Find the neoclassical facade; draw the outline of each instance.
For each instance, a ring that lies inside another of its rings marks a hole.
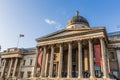
[[[36,48],[29,48],[25,49],[19,48],[10,48],[2,52],[1,51],[0,58],[0,64],[1,62],[0,69],[0,80],[2,79],[23,80],[115,80],[112,78],[120,78],[120,31],[107,34],[105,27],[100,26],[96,27],[92,27],[90,26],[88,21],[82,16],[80,16],[78,11],[77,11],[75,16],[72,17],[68,22],[65,28],[65,29],[60,30],[42,37],[36,39],[37,43]]]
[[[36,49],[34,48],[25,49],[15,48],[9,48],[8,50],[4,50],[2,53],[1,58],[1,62],[2,62],[0,70],[0,80],[3,79],[3,80],[7,79],[18,80],[18,79],[23,80],[31,78],[29,77],[34,77],[34,72],[36,61]]]
[[[83,17],[79,15],[79,12],[77,12],[76,15],[71,18],[68,22],[65,29],[61,30],[58,31],[43,37],[38,38],[36,39],[38,52],[40,55],[41,50],[43,51],[42,64],[40,71],[40,78],[50,79],[58,79],[56,78],[63,79],[69,79],[73,78],[78,79],[110,79],[109,73],[110,75],[111,71],[110,73],[109,55],[109,51],[107,50],[111,49],[109,47],[110,41],[106,32],[105,27],[100,26],[98,27],[90,27],[90,26],[87,20]],[[115,74],[119,75],[119,71]]]
[[[111,33],[108,34],[109,38],[108,51],[108,55],[109,67],[109,72],[111,72],[115,75],[119,77],[120,77],[120,31]]]

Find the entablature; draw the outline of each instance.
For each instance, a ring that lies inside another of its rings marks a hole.
[[[2,54],[1,58],[22,58],[23,57],[22,54]]]
[[[82,34],[84,35],[80,34],[72,35],[70,36],[57,38],[49,40],[43,41],[38,42],[37,45],[38,46],[46,45],[50,44],[54,44],[67,42],[81,40],[89,39],[96,38],[104,38],[105,37],[103,32],[95,32],[97,33],[86,34]]]

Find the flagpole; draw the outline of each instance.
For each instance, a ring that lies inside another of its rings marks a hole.
[[[1,50],[1,44],[0,46],[0,52]]]
[[[18,49],[20,38],[23,37],[25,36],[23,34],[19,34],[18,38],[17,47]]]
[[[18,38],[17,44],[17,48],[18,48],[20,36]]]

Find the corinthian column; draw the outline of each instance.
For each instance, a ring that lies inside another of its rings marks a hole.
[[[4,72],[6,63],[6,59],[3,59],[2,61],[3,67],[2,65],[3,69],[2,67],[1,77],[3,77]]]
[[[49,73],[49,77],[52,77],[53,69],[53,64],[54,52],[54,47],[55,46],[51,45],[51,55],[50,62]]]
[[[89,56],[90,68],[90,78],[94,78],[95,77],[94,66],[93,51],[93,45],[91,40],[89,40]]]
[[[78,78],[82,78],[82,48],[81,41],[78,41]]]
[[[63,49],[62,44],[60,44],[60,48],[59,51],[60,49],[59,57],[59,61],[58,74],[58,78],[61,77],[62,67],[63,54]]]
[[[17,65],[18,61],[18,58],[16,58],[13,71],[12,77],[16,76],[15,75]]]
[[[46,47],[44,45],[44,49],[42,62],[41,75],[41,77],[44,77],[44,74],[45,70],[44,72],[45,68],[46,54]]]
[[[72,42],[68,43],[68,69],[67,76],[68,78],[72,77],[72,47],[71,43]]]
[[[101,46],[101,50],[102,60],[103,72],[103,78],[107,78],[108,76],[107,68],[106,57],[106,50],[105,43],[102,37],[100,40]]]
[[[11,76],[10,75],[11,70],[13,61],[12,57],[10,63],[10,64],[7,77]]]

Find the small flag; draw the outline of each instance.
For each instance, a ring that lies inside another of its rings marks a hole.
[[[24,37],[24,35],[22,34],[20,34],[19,37]]]

